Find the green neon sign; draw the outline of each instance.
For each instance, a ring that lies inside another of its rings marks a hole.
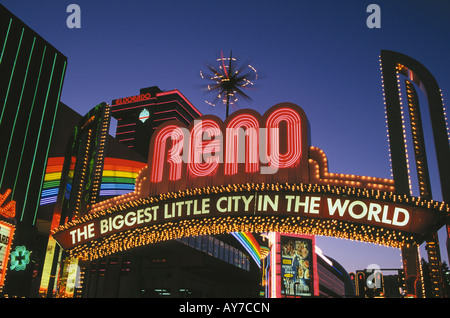
[[[27,250],[25,246],[17,246],[14,251],[11,252],[11,264],[10,269],[18,271],[25,270],[26,266],[29,264],[30,260],[30,251]]]

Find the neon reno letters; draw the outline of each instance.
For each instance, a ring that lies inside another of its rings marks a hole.
[[[308,176],[305,157],[308,149],[307,140],[307,126],[306,118],[301,108],[293,104],[286,103],[275,106],[268,110],[264,116],[250,110],[237,111],[223,123],[216,116],[204,116],[192,124],[189,129],[176,122],[167,123],[159,128],[153,137],[149,152],[154,154],[150,159],[149,166],[151,187],[150,194],[154,194],[200,186],[204,186],[242,182],[269,182],[275,173],[276,180],[280,182],[307,180]]]

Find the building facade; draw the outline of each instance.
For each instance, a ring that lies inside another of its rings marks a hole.
[[[139,154],[146,158],[148,156],[150,140],[154,130],[161,124],[170,120],[175,120],[187,125],[200,116],[201,114],[179,90],[172,90],[163,92],[156,86],[140,89],[139,95],[129,97],[119,98],[112,101],[111,107],[112,117],[117,120],[117,125],[116,136],[117,140],[125,144]]]
[[[33,251],[37,234],[36,223],[46,164],[48,157],[52,136],[67,64],[67,58],[3,6],[0,6],[0,136],[0,193],[11,190],[10,198],[16,202],[16,218],[17,222],[13,246],[23,246],[26,251]],[[30,267],[19,271],[9,271],[4,292],[20,295],[26,295],[32,273]]]

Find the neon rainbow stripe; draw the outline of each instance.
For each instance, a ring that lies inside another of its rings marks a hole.
[[[232,232],[231,234],[241,243],[250,255],[254,260],[258,267],[261,267],[261,252],[259,243],[257,242],[255,238],[251,233],[245,232]]]
[[[146,163],[129,160],[106,157],[105,159],[100,192],[100,196],[116,196],[128,193],[134,191],[136,177],[142,168],[146,166]],[[41,200],[40,205],[52,204],[56,202],[61,176],[64,161],[64,157],[53,157],[48,159],[46,172],[45,174],[43,188],[41,195]],[[71,168],[73,169],[73,164]]]
[[[116,196],[126,194],[134,191],[135,187],[135,181],[139,173],[147,164],[145,163],[123,159],[111,158],[107,157],[105,159],[102,178],[102,182],[100,192],[100,196]]]
[[[64,161],[64,157],[50,157],[47,161],[47,166],[45,174],[44,179],[41,195],[40,205],[44,205],[54,203],[56,202],[57,196],[58,191],[60,183],[62,169]]]

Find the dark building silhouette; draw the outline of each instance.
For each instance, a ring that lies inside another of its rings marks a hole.
[[[110,119],[109,104],[101,103],[82,116],[63,103],[60,103],[56,117],[54,132],[47,164],[39,209],[37,217],[38,240],[41,244],[34,252],[36,256],[34,272],[37,274],[29,294],[33,297],[46,294],[49,282],[50,270],[56,263],[54,257],[59,251],[53,240],[48,236],[51,230],[59,225],[61,219],[70,220],[76,215],[83,215],[92,202],[97,202],[121,193],[125,189],[130,192],[135,184],[122,176],[125,172],[136,171],[140,167],[145,165],[146,160],[108,134],[108,130]],[[108,188],[102,191],[104,187]]]
[[[353,283],[352,278],[348,272],[334,259],[328,256],[320,256],[317,258],[318,264],[319,288],[319,297],[342,298],[350,298],[355,297],[355,287]]]
[[[354,297],[363,298],[401,298],[406,296],[405,291],[405,284],[403,270],[401,269],[382,269],[372,270],[365,269],[363,270],[357,270],[356,273],[350,273],[351,280],[356,292]],[[387,271],[392,272],[398,272],[395,274],[387,275],[382,273]]]
[[[140,89],[140,94],[135,96],[120,98],[113,100],[111,106],[111,116],[117,120],[116,139],[125,144],[130,148],[147,159],[150,141],[154,130],[161,124],[169,120],[177,120],[187,125],[202,114],[190,103],[188,99],[177,90],[161,91],[157,86]]]
[[[4,193],[7,189],[11,189],[11,199],[16,202],[16,218],[17,222],[13,246],[24,245],[28,251],[33,250],[36,239],[36,222],[46,164],[55,121],[67,63],[67,58],[40,36],[0,4],[0,162],[0,192]],[[31,268],[20,271],[9,271],[4,291],[25,296],[28,288]]]

